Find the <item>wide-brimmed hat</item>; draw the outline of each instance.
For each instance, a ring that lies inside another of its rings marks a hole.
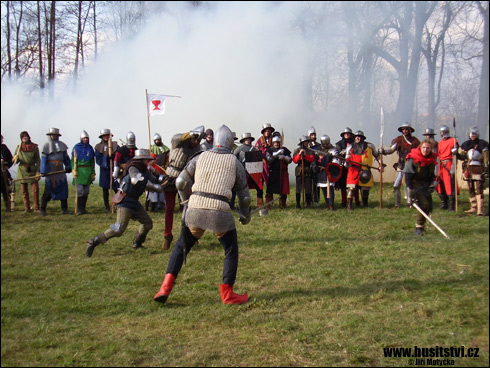
[[[243,133],[239,142],[243,144],[244,140],[247,139],[251,139],[252,143],[255,139],[256,138],[252,137],[251,133],[247,132],[245,133]]]
[[[266,123],[262,125],[262,126],[261,134],[263,134],[265,130],[269,128],[273,130],[271,131],[274,132],[275,130],[270,123]]]
[[[412,133],[416,130],[413,127],[412,128],[408,122],[406,122],[402,124],[403,125],[398,128],[399,133],[400,131],[401,133],[403,129],[409,129]]]
[[[101,138],[105,135],[112,135],[110,129],[102,129],[100,132],[99,138]]]
[[[137,149],[135,152],[135,157],[134,155],[133,159],[148,159],[153,160],[153,158],[151,155],[150,150],[146,149]]]
[[[363,131],[359,130],[355,132],[354,137],[359,136],[364,138],[365,141],[366,138]]]
[[[303,136],[300,139],[299,137],[299,141],[298,146],[302,145],[304,142],[308,142],[310,141],[309,137]]]
[[[351,134],[353,133],[351,129],[352,128],[346,127],[342,133],[339,135],[343,138],[344,138],[344,134],[347,133],[351,133]]]
[[[56,135],[61,136],[60,132],[59,134],[59,129],[57,128],[50,128],[48,133],[45,134],[48,135]]]
[[[422,134],[424,135],[428,135],[435,136],[435,134],[434,129],[430,128],[426,128],[424,133]]]

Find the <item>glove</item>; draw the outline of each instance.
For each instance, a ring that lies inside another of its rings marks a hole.
[[[382,147],[381,146],[378,150],[379,155],[380,154],[384,154],[385,152],[384,148]]]
[[[74,178],[77,178],[78,174],[76,170],[72,170],[74,171],[71,171]]]
[[[95,173],[91,175],[91,181],[93,182],[95,180],[96,174]]]
[[[15,164],[17,164],[19,161],[19,157],[18,155],[14,155],[12,159],[12,163]]]
[[[67,168],[66,170],[65,168],[65,173],[71,173],[72,172],[71,168]]]
[[[430,194],[431,193],[434,191],[438,184],[438,181],[436,180],[434,180],[431,185],[430,184],[428,191],[429,189]]]
[[[456,155],[458,151],[458,148],[452,148],[451,151],[452,155]]]
[[[407,201],[410,205],[411,204],[416,201],[415,196],[415,190],[409,188],[407,191],[408,196]]]
[[[36,176],[35,180],[39,181],[41,178],[41,174],[38,172],[36,172]]]
[[[246,225],[250,222],[251,218],[250,214],[245,215],[247,216],[241,215],[239,220],[242,225]]]
[[[284,160],[285,156],[281,154],[281,155],[278,156],[279,160]]]

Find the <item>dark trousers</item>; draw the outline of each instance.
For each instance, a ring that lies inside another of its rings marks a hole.
[[[42,197],[41,204],[41,209],[45,211],[47,206],[47,204],[51,199],[51,195],[49,190],[45,185],[45,189]],[[63,199],[65,200],[60,200],[61,204],[61,208],[63,211],[67,211],[68,207],[67,199]]]
[[[238,245],[236,228],[225,233],[219,240],[223,247],[225,252],[225,257],[223,267],[223,284],[228,284],[232,285],[235,283],[238,264]],[[166,273],[172,273],[176,278],[182,267],[184,260],[184,251],[186,256],[199,238],[194,237],[187,226],[183,223],[181,232],[174,248],[167,267]]]

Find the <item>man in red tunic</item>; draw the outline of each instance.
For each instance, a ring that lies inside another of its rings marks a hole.
[[[442,138],[438,145],[439,162],[437,174],[437,178],[438,184],[436,188],[441,200],[441,209],[446,210],[448,209],[448,200],[450,197],[450,202],[449,211],[455,211],[455,193],[459,193],[459,187],[456,182],[456,190],[455,187],[455,183],[454,176],[456,167],[453,167],[453,155],[455,155],[459,146],[458,141],[454,138],[450,137],[450,130],[448,126],[444,125],[440,129],[440,133]]]

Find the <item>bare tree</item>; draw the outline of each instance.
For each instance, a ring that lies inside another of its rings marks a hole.
[[[441,16],[437,13],[432,24],[426,23],[424,29],[424,43],[421,50],[425,58],[428,71],[428,118],[427,122],[428,126],[436,126],[436,109],[440,102],[441,98],[441,83],[444,72],[445,54],[445,36],[451,24],[453,12],[451,6],[451,2],[444,2],[440,10]],[[438,80],[436,85],[436,76],[438,72]],[[441,63],[438,68],[438,61]]]

